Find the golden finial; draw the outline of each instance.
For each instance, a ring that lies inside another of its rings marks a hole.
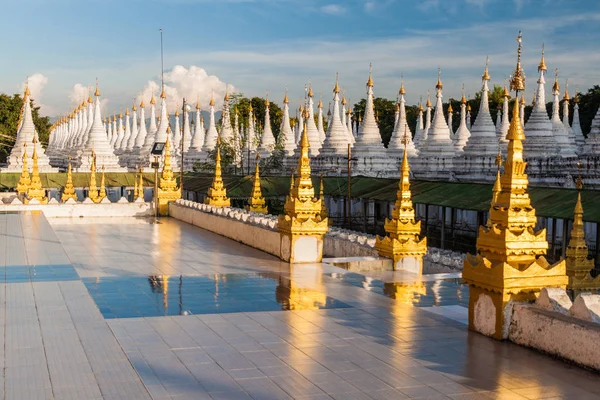
[[[536,91],[534,89],[532,99],[532,105],[535,105],[537,101],[536,95]]]
[[[28,78],[30,77],[27,77],[26,82],[25,88],[24,95],[25,98],[29,97],[31,95],[28,83]]]
[[[129,108],[126,108],[126,112],[125,115],[128,116],[130,115]]]
[[[341,104],[344,105],[346,105],[347,104],[345,96],[345,90],[344,93],[342,96]]]
[[[489,81],[491,78],[489,74],[488,65],[489,67],[489,56],[486,56],[486,60],[484,72],[482,76],[482,80]]]
[[[168,126],[167,127],[166,133],[168,134],[172,133],[172,131],[170,127],[170,125]]]
[[[179,111],[180,110],[176,109],[175,116],[178,117],[179,117],[180,113],[179,115]]]
[[[436,89],[441,90],[443,89],[443,85],[441,81],[441,70],[442,69],[438,68],[438,76],[436,85]]]
[[[339,79],[339,75],[336,71],[336,81],[335,86],[333,92],[335,93],[339,93],[340,91],[340,89],[338,83]]]
[[[521,95],[520,103],[521,105],[525,105],[526,104],[526,100],[525,99],[524,94]]]
[[[522,35],[520,30],[517,39],[518,44],[517,55],[517,62],[515,70],[513,72],[510,82],[510,86],[511,90],[517,91],[517,98],[519,91],[523,91],[525,88],[525,77],[521,65],[522,41]]]
[[[406,92],[405,91],[404,85],[403,74],[401,74],[401,85],[399,90],[399,94],[400,96],[405,95]]]
[[[427,108],[431,108],[432,106],[431,100],[430,98],[430,94],[428,90],[427,95],[427,99],[426,106]]]
[[[199,100],[199,96],[197,93],[197,97],[196,108],[195,106],[196,110],[201,110],[201,108]]]
[[[288,93],[287,94],[287,89],[286,87],[285,92],[284,98],[283,100],[284,104],[289,104]]]
[[[564,95],[563,100],[568,101],[570,100],[570,97],[568,91],[568,78],[565,83],[565,91]]]
[[[450,115],[451,114],[453,113],[453,109],[451,104],[449,100],[449,103],[447,111]]]
[[[214,96],[214,90],[211,90],[211,98],[209,104],[209,106],[214,107],[215,103]]]
[[[154,92],[154,90],[152,90],[152,93],[150,103],[151,105],[155,105],[156,103]]]
[[[312,98],[313,96],[314,98],[314,94],[312,88],[312,83],[310,83],[309,86],[308,96]]]
[[[558,68],[555,68],[555,79],[554,83],[552,87],[553,92],[559,92],[560,90],[560,88],[558,80]]]
[[[100,92],[98,82],[98,78],[96,78],[96,86],[94,94],[95,97],[99,97],[101,95]]]
[[[271,105],[270,104],[268,97],[268,90],[266,92],[265,105],[267,108]]]
[[[368,77],[367,87],[373,87],[374,85],[372,77],[372,63],[370,63],[369,72],[369,79]]]
[[[547,71],[547,67],[545,62],[545,58],[544,54],[545,52],[544,48],[544,44],[542,44],[541,60],[538,66],[538,71]]]
[[[160,96],[161,99],[166,99],[166,94],[164,89],[164,85],[163,83],[162,88]]]
[[[122,113],[122,109],[120,109],[119,115],[119,119],[122,119],[123,115]]]
[[[468,102],[467,107],[467,111],[470,112],[471,110],[471,106]]]
[[[504,80],[503,95],[503,97],[508,97],[509,99],[510,95],[510,94],[507,88],[506,81],[506,77]]]
[[[422,102],[422,96],[420,96],[419,104],[418,109],[419,112],[423,112],[424,110]]]
[[[228,84],[226,84],[226,93],[224,99],[225,102],[227,102],[231,99],[230,98],[228,90]]]
[[[137,111],[137,107],[135,103],[135,98],[133,103],[132,110],[133,111]]]
[[[87,102],[91,104],[92,102],[93,104],[93,101],[91,95],[91,87],[92,86],[88,85],[88,97]]]
[[[525,139],[523,127],[520,120],[519,109],[517,101],[517,98],[515,98],[515,104],[513,108],[513,117],[510,123],[509,129],[506,138],[508,140],[513,140],[521,141]],[[521,153],[518,156],[522,157],[522,144],[520,149]],[[509,154],[513,147],[509,146]],[[512,160],[510,153],[508,158]]]
[[[575,104],[576,103],[579,103],[579,94],[577,86],[576,88],[575,95],[573,100]]]
[[[144,107],[145,109],[145,105],[143,97],[142,97],[139,107],[143,109]]]
[[[323,108],[323,105],[321,97],[319,100],[318,107],[319,108]]]
[[[461,104],[466,104],[467,102],[467,100],[465,96],[464,83],[463,83],[462,87],[462,91]]]

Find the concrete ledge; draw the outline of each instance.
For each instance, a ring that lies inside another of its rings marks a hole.
[[[183,221],[198,227],[226,237],[263,251],[279,258],[281,250],[281,242],[279,232],[275,229],[264,226],[250,224],[243,221],[230,218],[224,215],[225,210],[221,212],[221,215],[209,213],[196,208],[191,208],[175,202],[169,204],[169,213],[170,217]]]
[[[534,305],[514,304],[511,324],[509,330],[509,339],[515,343],[538,350],[573,362],[600,372],[600,325],[587,321],[562,314],[558,312],[541,309]]]
[[[154,211],[151,203],[139,202],[141,203],[101,203],[97,204],[91,203],[74,203],[52,204],[30,204],[26,205],[20,204],[4,205],[0,205],[0,212],[42,211],[47,218],[69,218],[102,217],[149,217],[154,215]]]

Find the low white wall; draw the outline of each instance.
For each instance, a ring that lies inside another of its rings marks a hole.
[[[280,256],[281,242],[280,235],[276,228],[261,224],[254,224],[247,220],[249,216],[254,220],[254,215],[243,210],[228,208],[219,208],[204,205],[184,200],[169,204],[169,216],[201,228],[237,241],[278,257]],[[200,209],[184,205],[184,202],[194,203],[216,213],[207,212]],[[256,215],[256,222],[271,219]],[[226,217],[223,213],[239,216],[240,220],[234,217]],[[245,221],[241,219],[242,216],[245,217]],[[223,214],[216,214],[218,212]]]
[[[152,203],[140,202],[138,203],[111,203],[91,204],[87,203],[61,204],[30,204],[0,205],[0,212],[35,211],[42,211],[47,218],[65,218],[98,217],[149,217],[154,215]]]
[[[509,340],[517,344],[533,348],[596,370],[600,370],[600,325],[553,311],[543,310],[534,305],[514,304],[513,313],[509,333]]]

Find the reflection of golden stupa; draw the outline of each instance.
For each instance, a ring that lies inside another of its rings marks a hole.
[[[253,181],[253,190],[251,196],[248,200],[248,205],[246,206],[246,210],[253,212],[266,214],[268,211],[264,197],[262,196],[259,163],[260,156],[257,152],[256,158],[256,162],[255,173]]]
[[[161,215],[168,215],[168,203],[175,200],[180,199],[182,195],[181,190],[178,186],[171,167],[171,149],[169,137],[170,137],[170,128],[168,128],[164,152],[164,160],[162,174],[159,182],[158,195],[159,211]]]
[[[326,289],[322,282],[322,269],[316,266],[312,266],[305,268],[294,267],[293,263],[290,267],[290,280],[279,277],[279,284],[276,290],[276,300],[282,304],[282,309],[287,310],[316,310],[325,307],[327,300]]]
[[[230,200],[227,196],[227,192],[222,179],[221,168],[221,157],[220,153],[221,141],[219,136],[217,139],[217,150],[215,162],[215,173],[213,179],[212,185],[208,190],[207,196],[205,200],[205,204],[217,207],[230,207]]]
[[[322,199],[315,198],[315,191],[312,183],[306,122],[305,123],[300,144],[300,155],[297,168],[297,175],[284,204],[284,215],[280,215],[278,219],[278,228],[281,235],[281,257],[284,261],[295,262],[320,262],[322,258],[323,244],[323,236],[328,230],[328,219],[322,217]],[[308,113],[305,113],[305,121],[308,117]]]
[[[508,140],[507,158],[504,164],[504,172],[500,178],[501,189],[491,207],[490,222],[488,226],[480,226],[477,242],[477,256],[468,255],[464,262],[463,278],[470,287],[469,314],[469,328],[498,339],[506,338],[508,334],[509,314],[506,309],[514,301],[532,301],[543,287],[565,287],[567,283],[565,261],[550,265],[544,257],[548,246],[545,229],[535,232],[537,219],[527,191],[528,179],[525,173],[526,164],[523,160],[523,141],[525,137],[519,114],[518,92],[524,90],[524,77],[520,62],[521,52],[521,36],[519,35],[518,61],[511,83],[511,89],[518,91],[513,108],[513,116],[506,139]]]
[[[390,282],[384,283],[384,294],[397,301],[407,304],[416,304],[420,302],[420,296],[426,294],[426,287],[424,282],[418,281],[409,283],[395,282]]]
[[[409,175],[410,170],[406,147],[408,140],[406,133],[403,139],[404,147],[404,153],[401,168],[401,177],[397,194],[397,199],[392,214],[392,219],[386,219],[384,228],[387,233],[385,237],[377,236],[375,246],[380,255],[394,260],[394,269],[404,269],[418,273],[422,273],[422,259],[427,251],[427,238],[420,238],[421,228],[421,222],[416,220],[415,213],[411,198],[410,182]]]
[[[576,291],[590,291],[600,289],[600,276],[593,278],[590,273],[594,266],[594,260],[589,258],[588,248],[586,243],[583,219],[583,209],[581,201],[581,194],[579,191],[574,213],[574,218],[572,231],[570,240],[566,249],[566,270],[569,280],[567,288]],[[577,180],[577,187],[580,191],[583,186],[583,182],[580,177]]]

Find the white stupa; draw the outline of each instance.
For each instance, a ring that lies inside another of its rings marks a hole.
[[[553,130],[553,125],[548,116],[546,108],[545,91],[544,85],[545,83],[545,73],[547,69],[544,57],[544,51],[542,48],[542,54],[541,61],[538,67],[539,75],[538,83],[534,106],[531,114],[525,125],[525,135],[526,139],[523,143],[523,153],[525,158],[546,158],[557,154],[559,150],[554,139]]]
[[[314,110],[314,94],[312,89],[312,85],[310,85],[308,91],[308,118],[306,122],[307,137],[309,142],[309,153],[311,157],[317,157],[321,148],[321,139],[319,131],[315,123]]]
[[[261,142],[258,148],[258,151],[262,159],[263,158],[268,158],[271,154],[274,148],[276,143],[274,135],[272,129],[270,119],[270,103],[268,99],[268,93],[265,100],[265,113],[264,130],[261,138]]]
[[[430,158],[443,159],[449,159],[449,164],[451,164],[451,159],[454,155],[454,146],[450,136],[450,132],[444,114],[442,102],[442,93],[443,85],[440,76],[440,71],[438,71],[438,80],[436,86],[436,104],[433,122],[425,140],[421,142],[421,146],[419,149],[419,158],[424,159]]]
[[[464,148],[468,141],[471,134],[467,126],[466,120],[467,116],[466,112],[467,106],[467,100],[464,94],[464,85],[463,90],[461,101],[461,106],[460,123],[458,128],[454,136],[454,148],[457,155],[462,155]]]
[[[406,117],[405,100],[404,96],[405,94],[404,82],[402,81],[399,91],[398,106],[397,105],[398,117],[388,147],[387,154],[399,157],[404,151],[405,145],[408,156],[413,157],[417,155],[417,152],[412,137],[412,133],[408,125]]]
[[[207,131],[205,137],[203,145],[202,150],[208,158],[208,153],[214,149],[217,143],[218,133],[216,127],[215,114],[214,107],[215,103],[214,99],[214,95],[211,95],[211,99],[209,103],[209,126]]]
[[[579,112],[579,96],[577,91],[573,100],[574,105],[573,110],[573,119],[571,127],[575,136],[576,143],[580,154],[584,152],[585,142],[585,138],[582,131],[580,123]]]
[[[364,118],[358,132],[358,136],[354,145],[353,153],[358,157],[385,157],[385,148],[383,144],[379,128],[375,117],[374,104],[374,96],[373,89],[374,85],[371,72],[366,85],[367,95]]]
[[[320,158],[327,157],[346,156],[348,151],[348,140],[346,128],[342,125],[340,117],[340,90],[336,77],[336,83],[333,91],[334,95],[333,102],[333,110],[326,134],[326,138],[320,151]]]
[[[17,132],[15,143],[8,158],[8,166],[2,171],[13,172],[21,172],[23,165],[22,161],[25,143],[29,149],[27,152],[29,157],[33,157],[33,152],[31,149],[35,146],[38,158],[38,167],[40,172],[57,172],[56,168],[51,167],[49,158],[45,153],[44,149],[39,141],[38,134],[34,125],[31,107],[31,94],[28,85],[26,84],[23,100],[23,105],[21,119],[19,124],[20,128]],[[30,159],[27,164],[32,166],[32,159]]]
[[[470,130],[471,134],[467,143],[463,149],[464,156],[475,157],[483,157],[496,156],[498,149],[498,138],[496,134],[496,129],[491,117],[489,107],[488,81],[490,80],[490,76],[488,72],[488,61],[486,58],[486,64],[484,72],[482,76],[482,86],[480,107],[475,121]]]
[[[284,97],[283,104],[284,102],[282,123],[280,129],[280,134],[279,138],[280,144],[284,150],[287,156],[293,156],[296,145],[295,140],[294,133],[291,128],[290,124],[289,109],[289,101],[287,92]]]
[[[555,81],[552,88],[553,98],[552,120],[551,118],[553,129],[553,136],[559,151],[559,155],[565,158],[572,158],[577,157],[576,150],[576,144],[571,142],[569,138],[569,132],[561,120],[559,115],[560,105],[559,94],[560,96],[560,88],[558,80],[558,71],[556,68],[555,73]]]

